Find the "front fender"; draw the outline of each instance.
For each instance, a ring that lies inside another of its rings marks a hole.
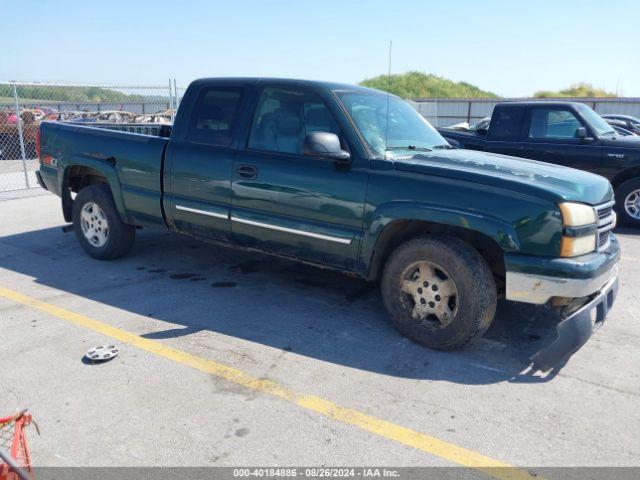
[[[115,167],[103,160],[83,155],[73,155],[69,160],[64,162],[59,170],[58,185],[63,201],[63,210],[65,213],[65,219],[70,222],[71,218],[67,218],[67,212],[64,207],[65,201],[65,194],[68,195],[68,191],[69,173],[73,167],[85,167],[95,171],[105,178],[110,188],[115,205],[120,216],[123,222],[127,223],[131,223],[127,215],[123,200],[121,185]]]
[[[423,221],[438,225],[463,229],[482,234],[491,239],[505,252],[517,252],[520,248],[517,234],[513,226],[503,220],[476,212],[433,205],[418,202],[396,201],[382,205],[371,214],[366,224],[360,252],[360,263],[363,268],[365,276],[370,276],[374,263],[374,256],[385,231],[392,223],[400,221]]]

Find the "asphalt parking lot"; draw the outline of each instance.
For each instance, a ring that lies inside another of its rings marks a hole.
[[[640,275],[640,232],[617,232],[623,249],[619,295],[613,311],[597,334],[561,368],[546,375],[529,370],[527,358],[553,337],[555,318],[547,310],[501,302],[496,320],[485,337],[462,351],[449,353],[430,351],[403,338],[388,323],[376,286],[341,275],[274,258],[215,247],[164,232],[140,231],[133,252],[125,258],[114,262],[97,262],[84,254],[72,233],[64,234],[58,197],[44,195],[0,201],[0,416],[28,407],[40,426],[40,436],[29,430],[33,463],[42,466],[145,466],[332,465],[447,466],[492,461],[520,467],[640,465],[640,298],[637,286]],[[122,348],[119,356],[106,364],[93,365],[82,357],[91,346],[115,342]]]

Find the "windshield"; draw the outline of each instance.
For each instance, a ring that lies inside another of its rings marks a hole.
[[[601,117],[593,110],[589,107],[583,104],[579,104],[577,107],[580,113],[587,122],[591,128],[595,131],[598,136],[609,134],[614,134],[615,130]]]
[[[348,112],[360,133],[374,153],[382,158],[405,156],[413,150],[419,151],[430,150],[437,148],[452,148],[442,136],[408,103],[396,97],[383,94],[346,91],[348,92],[337,92],[338,97]],[[390,113],[387,120],[387,109]]]

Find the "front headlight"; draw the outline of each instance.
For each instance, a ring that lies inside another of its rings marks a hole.
[[[560,256],[565,257],[573,257],[586,254],[595,251],[596,245],[596,234],[590,234],[582,237],[573,237],[563,236],[561,242],[561,247]]]
[[[596,216],[594,208],[587,205],[575,203],[563,203],[559,205],[562,216],[564,227],[576,227],[594,224],[596,223]]]
[[[560,253],[561,257],[573,257],[590,253],[596,250],[597,224],[596,212],[594,208],[583,204],[571,203],[563,203],[559,205],[562,216],[564,230],[561,242]]]

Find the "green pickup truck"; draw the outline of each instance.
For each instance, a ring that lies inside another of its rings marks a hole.
[[[228,78],[194,80],[184,95],[173,126],[160,128],[155,136],[103,128],[61,123],[41,123],[38,147],[41,168],[36,172],[41,186],[61,197],[65,220],[72,221],[77,239],[90,257],[115,260],[131,250],[137,227],[159,227],[214,243],[274,254],[380,282],[384,303],[397,330],[413,340],[432,349],[456,349],[484,333],[492,323],[498,298],[554,307],[562,313],[556,340],[531,358],[540,370],[549,370],[581,347],[605,318],[617,292],[619,245],[611,231],[617,222],[611,185],[603,176],[531,160],[454,148],[406,102],[380,91],[333,83],[292,80]]]

